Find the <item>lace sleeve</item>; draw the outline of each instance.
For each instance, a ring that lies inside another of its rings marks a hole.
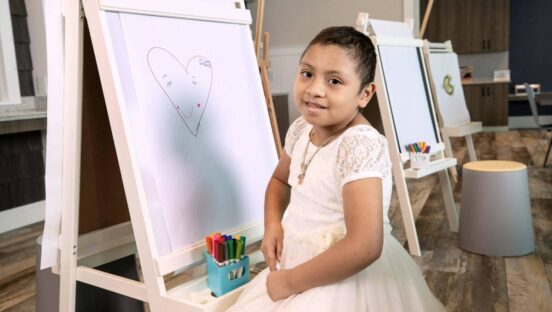
[[[386,139],[374,129],[368,128],[364,128],[347,135],[341,141],[338,149],[337,166],[338,173],[341,179],[342,186],[349,182],[363,178],[374,177],[384,178],[390,174],[391,166]]]
[[[301,116],[294,121],[289,128],[287,133],[285,139],[284,149],[287,154],[287,155],[291,157],[293,150],[293,148],[298,139],[304,130],[307,124],[304,118]]]

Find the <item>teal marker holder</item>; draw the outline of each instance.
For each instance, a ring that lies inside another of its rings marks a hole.
[[[217,297],[224,295],[226,293],[243,285],[249,281],[250,274],[249,269],[249,257],[245,256],[238,261],[233,263],[230,263],[224,266],[219,266],[207,252],[205,254],[207,266],[207,271],[208,279],[207,277],[208,286],[213,294]],[[240,277],[234,278],[234,273],[237,270],[243,270],[243,273]]]

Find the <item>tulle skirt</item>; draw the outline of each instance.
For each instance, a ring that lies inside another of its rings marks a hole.
[[[319,312],[330,311],[391,311],[395,312],[404,311],[444,311],[444,307],[431,292],[419,268],[407,252],[391,234],[386,228],[382,253],[379,259],[364,270],[342,281],[321,287],[317,287],[276,302],[272,301],[268,296],[266,286],[266,278],[269,272],[268,268],[259,273],[246,287],[235,304],[228,311],[237,312],[256,311],[315,311]],[[292,234],[286,236],[284,241],[283,262],[283,267],[291,268],[311,258],[321,252],[320,247]]]

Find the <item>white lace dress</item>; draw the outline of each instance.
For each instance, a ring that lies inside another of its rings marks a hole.
[[[382,177],[383,189],[383,205],[384,241],[382,254],[379,259],[364,270],[353,276],[336,283],[312,289],[273,303],[267,294],[266,286],[267,268],[263,271],[248,284],[231,311],[369,311],[442,311],[443,307],[430,291],[418,267],[406,251],[391,234],[391,228],[387,214],[390,202],[392,186],[391,169],[386,140],[372,126],[362,125],[349,128],[335,140],[319,150],[308,167],[303,183],[298,185],[299,166],[302,159],[312,126],[301,117],[291,125],[285,140],[285,151],[291,158],[290,173],[288,182],[291,186],[291,198],[283,219],[284,239],[281,268],[286,269],[292,268],[318,255],[344,236],[346,232],[343,209],[342,188],[347,182],[369,177]],[[309,143],[306,159],[310,158],[317,148]]]

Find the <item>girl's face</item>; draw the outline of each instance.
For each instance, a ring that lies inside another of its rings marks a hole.
[[[369,86],[360,91],[360,79],[356,71],[357,64],[355,60],[349,56],[347,50],[335,45],[325,45],[315,44],[308,49],[301,60],[295,83],[295,99],[297,107],[308,123],[321,128],[329,132],[334,132],[346,126],[357,113],[358,109],[366,106],[373,93],[374,88]]]

